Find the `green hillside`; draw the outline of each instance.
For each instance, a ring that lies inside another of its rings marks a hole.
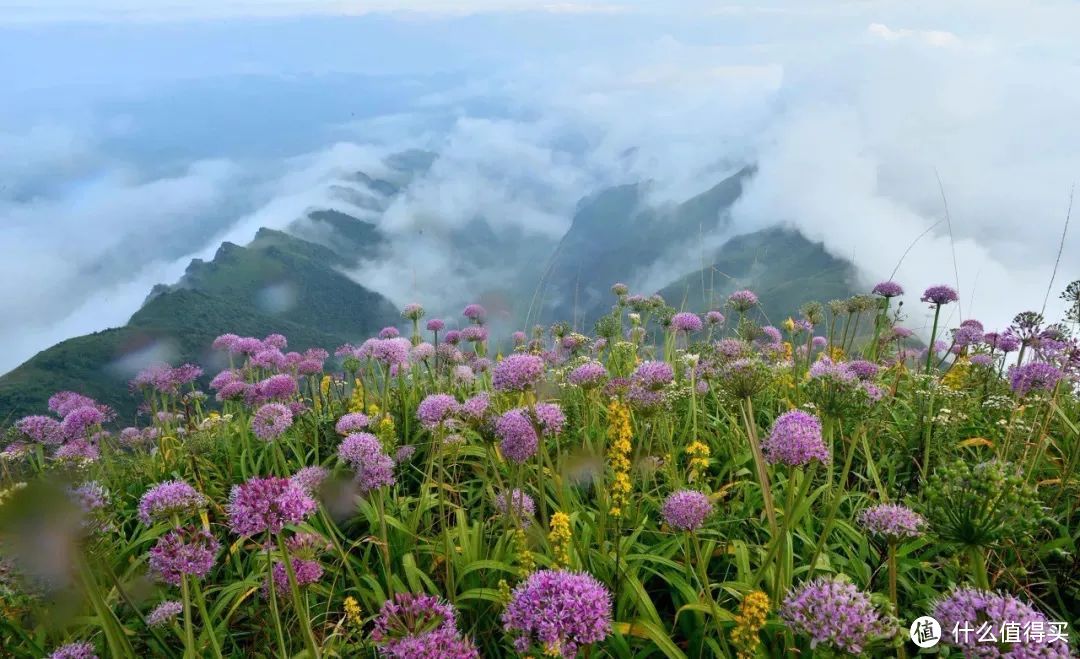
[[[215,337],[225,332],[261,336],[277,331],[290,339],[290,349],[322,347],[330,350],[344,342],[365,338],[384,326],[400,321],[396,308],[389,301],[339,273],[335,268],[343,259],[329,249],[282,233],[263,229],[247,248],[225,242],[211,261],[194,260],[180,282],[172,286],[157,286],[142,308],[132,316],[127,325],[64,341],[42,352],[0,378],[0,422],[44,410],[48,396],[62,389],[75,389],[115,407],[125,417],[133,415],[137,401],[127,393],[126,383],[136,369],[154,359],[203,364],[207,371],[219,366],[207,350]]]

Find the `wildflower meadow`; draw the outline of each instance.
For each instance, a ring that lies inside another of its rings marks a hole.
[[[1007,328],[959,317],[957,291],[931,285],[921,297],[932,318],[929,337],[906,329],[901,284],[889,281],[851,299],[806,303],[794,317],[768,322],[753,291],[737,291],[700,316],[614,285],[611,310],[587,335],[564,323],[495,337],[482,306],[471,303],[458,318],[432,319],[418,303],[404,307],[402,324],[359,344],[290,351],[287,336],[220,336],[213,344],[221,372],[193,364],[150,366],[131,380],[131,393],[142,401],[138,423],[120,423],[114,410],[76,392],[58,391],[39,414],[15,420],[3,433],[0,457],[0,657],[403,657],[905,657],[927,652],[956,657],[1069,657],[1080,618],[1080,400],[1080,281],[1066,288],[1067,318],[1022,311]],[[940,623],[940,638],[931,649],[915,644],[909,626],[924,615]]]

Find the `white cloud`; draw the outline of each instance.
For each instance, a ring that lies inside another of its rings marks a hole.
[[[942,30],[929,30],[893,29],[882,23],[871,23],[867,30],[870,35],[888,41],[895,41],[911,39],[917,40],[927,45],[940,47],[960,45],[960,38],[951,32]]]

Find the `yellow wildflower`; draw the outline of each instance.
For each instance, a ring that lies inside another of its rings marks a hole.
[[[954,390],[962,389],[966,380],[970,366],[970,360],[965,356],[960,356],[942,379],[942,384]]]
[[[553,556],[556,568],[568,568],[570,563],[570,544],[572,537],[571,525],[568,515],[561,511],[555,513],[552,517],[550,523],[551,528],[548,538],[551,543]]]
[[[349,624],[358,627],[362,626],[362,610],[357,600],[354,597],[350,596],[344,600],[344,609],[346,620]]]
[[[845,353],[842,347],[838,346],[833,346],[830,352],[830,357],[834,362],[843,360],[845,356]]]
[[[784,360],[787,361],[791,360],[793,357],[793,347],[791,342],[783,341]]]
[[[770,602],[768,597],[763,591],[754,591],[745,596],[741,604],[739,613],[735,617],[735,626],[731,634],[731,639],[736,648],[738,659],[750,659],[755,656],[755,652],[760,643],[759,633],[764,625],[770,609]]]
[[[520,572],[520,576],[524,578],[530,575],[535,569],[535,563],[528,546],[527,537],[523,529],[517,528],[513,533],[513,539],[517,555],[517,560]]]
[[[795,322],[792,317],[788,317],[782,324],[785,330],[789,332],[793,332],[795,328]]]
[[[610,506],[609,514],[617,518],[622,517],[622,510],[628,502],[632,487],[629,475],[631,465],[630,460],[632,432],[629,409],[618,400],[613,400],[608,407],[608,459],[612,472],[612,483],[610,489]]]
[[[710,447],[697,439],[685,448],[685,453],[690,456],[689,465],[690,473],[688,478],[689,482],[694,482],[709,466],[710,461],[709,457],[711,453]]]

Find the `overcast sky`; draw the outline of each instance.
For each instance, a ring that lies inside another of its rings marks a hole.
[[[912,239],[935,226],[909,253],[897,275],[912,291],[959,279],[965,312],[1000,326],[1016,311],[1041,306],[1061,234],[1070,188],[1080,177],[1080,48],[1073,32],[1080,19],[1076,2],[718,2],[467,0],[344,2],[328,0],[0,0],[0,323],[0,372],[61,339],[126,322],[154,283],[175,280],[192,256],[210,256],[223,238],[243,242],[260,226],[283,226],[310,207],[327,203],[326,187],[345,172],[377,166],[380,155],[411,145],[439,150],[447,163],[388,215],[388,232],[436,217],[450,227],[478,215],[552,241],[566,228],[578,198],[606,185],[649,177],[661,181],[660,194],[679,199],[711,185],[727,166],[754,161],[760,174],[735,213],[739,231],[780,224],[795,226],[836,254],[854,260],[868,283],[889,276]],[[437,294],[442,285],[438,246],[425,246],[425,267],[405,279],[389,268],[359,273],[398,303]],[[1055,290],[1079,276],[1080,240],[1073,232]],[[940,179],[951,213],[952,242],[944,222]],[[924,322],[916,301],[911,325]]]

